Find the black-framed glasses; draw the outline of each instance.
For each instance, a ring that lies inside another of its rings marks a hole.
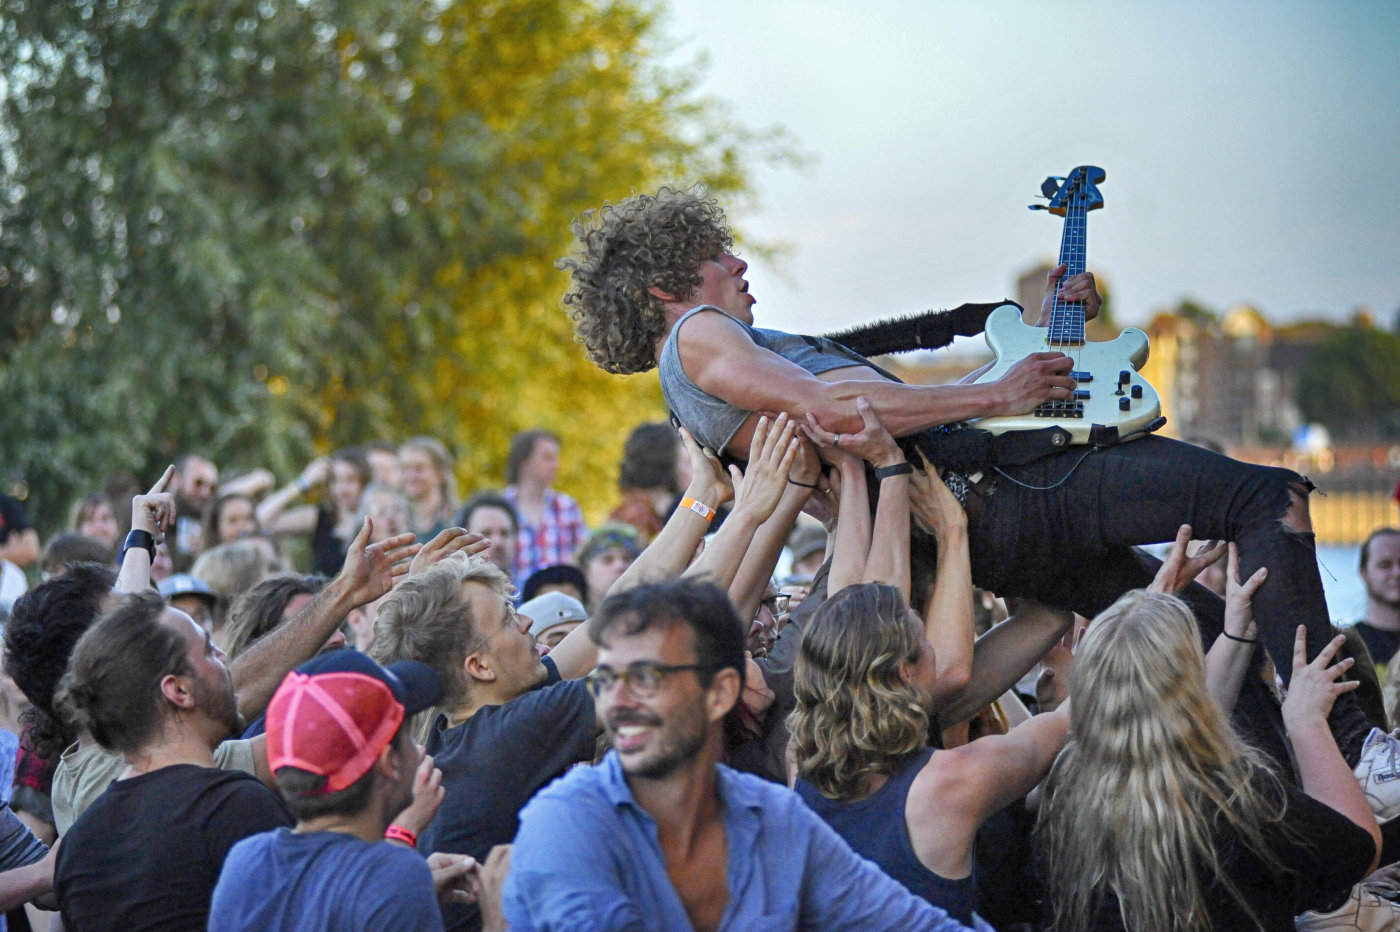
[[[606,666],[599,667],[584,677],[587,688],[596,699],[604,692],[611,689],[620,681],[625,682],[630,692],[638,698],[647,698],[655,695],[663,679],[669,674],[687,671],[706,672],[714,669],[713,665],[703,664],[668,665],[644,661],[640,661],[629,665],[624,671],[618,671]]]

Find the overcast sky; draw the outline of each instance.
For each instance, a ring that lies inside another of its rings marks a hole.
[[[1217,310],[1244,300],[1278,321],[1313,315],[1346,320],[1358,306],[1372,307],[1386,323],[1400,304],[1400,6],[1396,0],[1161,3],[908,0],[669,0],[666,27],[681,62],[709,56],[703,91],[725,99],[748,125],[784,124],[815,161],[808,169],[760,172],[756,210],[732,217],[749,235],[790,250],[773,263],[755,261],[749,275],[760,325],[813,332],[898,313],[1012,295],[1017,274],[1056,255],[1062,223],[1050,214],[1027,211],[1043,178],[1088,163],[1105,168],[1104,208],[1089,216],[1088,265],[1110,285],[1120,323],[1144,323],[1153,311],[1187,296]]]

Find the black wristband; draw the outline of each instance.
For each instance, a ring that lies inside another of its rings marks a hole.
[[[1241,643],[1252,644],[1259,644],[1260,640],[1234,636],[1227,632],[1222,630],[1222,635],[1228,639]]]
[[[874,470],[874,475],[877,482],[881,482],[885,479],[896,476],[913,474],[915,468],[907,461]]]
[[[129,532],[124,541],[119,564],[124,561],[126,552],[134,548],[145,549],[150,555],[152,563],[155,559],[156,547],[156,539],[150,532],[138,529],[134,529]]]

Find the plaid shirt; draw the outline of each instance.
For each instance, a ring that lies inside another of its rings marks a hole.
[[[517,487],[509,486],[503,495],[517,511],[520,522],[514,570],[517,584],[521,585],[533,573],[547,566],[572,563],[574,553],[588,535],[589,531],[578,503],[566,494],[552,490],[546,491],[544,501],[544,520],[538,525],[531,525],[520,510]]]

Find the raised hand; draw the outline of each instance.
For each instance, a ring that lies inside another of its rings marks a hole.
[[[855,434],[832,434],[824,429],[813,414],[808,413],[802,431],[831,461],[842,452],[852,454],[878,468],[897,464],[905,461],[904,454],[893,438],[880,422],[873,408],[865,397],[859,397],[856,401],[857,410],[863,421],[862,431]]]
[[[149,532],[159,540],[164,532],[173,525],[176,517],[176,508],[173,494],[167,491],[174,474],[174,465],[168,467],[147,494],[134,496],[132,502],[132,528]]]
[[[1224,631],[1235,638],[1255,639],[1256,627],[1252,613],[1252,598],[1267,577],[1268,569],[1262,566],[1242,585],[1239,579],[1238,554],[1236,544],[1231,542],[1228,549],[1226,604],[1224,619]]]
[[[330,459],[326,457],[318,457],[306,466],[300,475],[299,480],[308,488],[322,484],[328,481],[330,473]]]
[[[362,528],[349,545],[345,563],[335,581],[346,587],[353,607],[367,604],[386,594],[397,579],[409,573],[409,565],[406,561],[418,553],[420,546],[414,543],[414,535],[410,533],[401,534],[369,545],[373,529],[372,518],[366,517]]]
[[[484,552],[490,548],[491,544],[482,534],[467,531],[459,527],[449,527],[440,532],[420,549],[413,558],[407,572],[412,575],[422,572],[451,554],[462,551],[471,556]]]
[[[910,475],[911,483],[910,506],[911,516],[917,525],[926,533],[941,537],[949,530],[955,527],[966,527],[967,519],[966,512],[934,469],[928,465],[923,469],[917,469]]]
[[[678,432],[691,467],[691,480],[685,494],[715,509],[734,497],[734,486],[716,454],[707,448],[701,447],[690,432],[682,426],[678,426]]]
[[[796,435],[796,425],[784,412],[770,423],[767,417],[761,417],[754,432],[747,464],[743,472],[731,465],[730,472],[735,489],[735,511],[744,508],[750,510],[760,524],[770,516],[780,500],[787,484],[790,471],[802,441]]]
[[[418,835],[424,830],[436,814],[444,798],[444,789],[441,785],[442,773],[435,765],[434,758],[426,754],[420,746],[416,746],[422,756],[415,771],[412,789],[412,801],[408,807],[394,817],[393,824],[401,826]]]
[[[1359,681],[1340,679],[1355,664],[1351,657],[1329,666],[1345,639],[1342,635],[1335,636],[1310,663],[1306,657],[1306,628],[1300,625],[1296,633],[1293,657],[1293,672],[1282,707],[1282,712],[1286,727],[1291,731],[1294,726],[1312,720],[1325,720],[1338,696],[1359,687]]]
[[[1177,595],[1193,582],[1206,568],[1215,563],[1226,553],[1226,544],[1221,541],[1210,541],[1194,555],[1188,554],[1188,546],[1192,538],[1192,529],[1190,525],[1182,524],[1167,556],[1148,588],[1148,591]]]

